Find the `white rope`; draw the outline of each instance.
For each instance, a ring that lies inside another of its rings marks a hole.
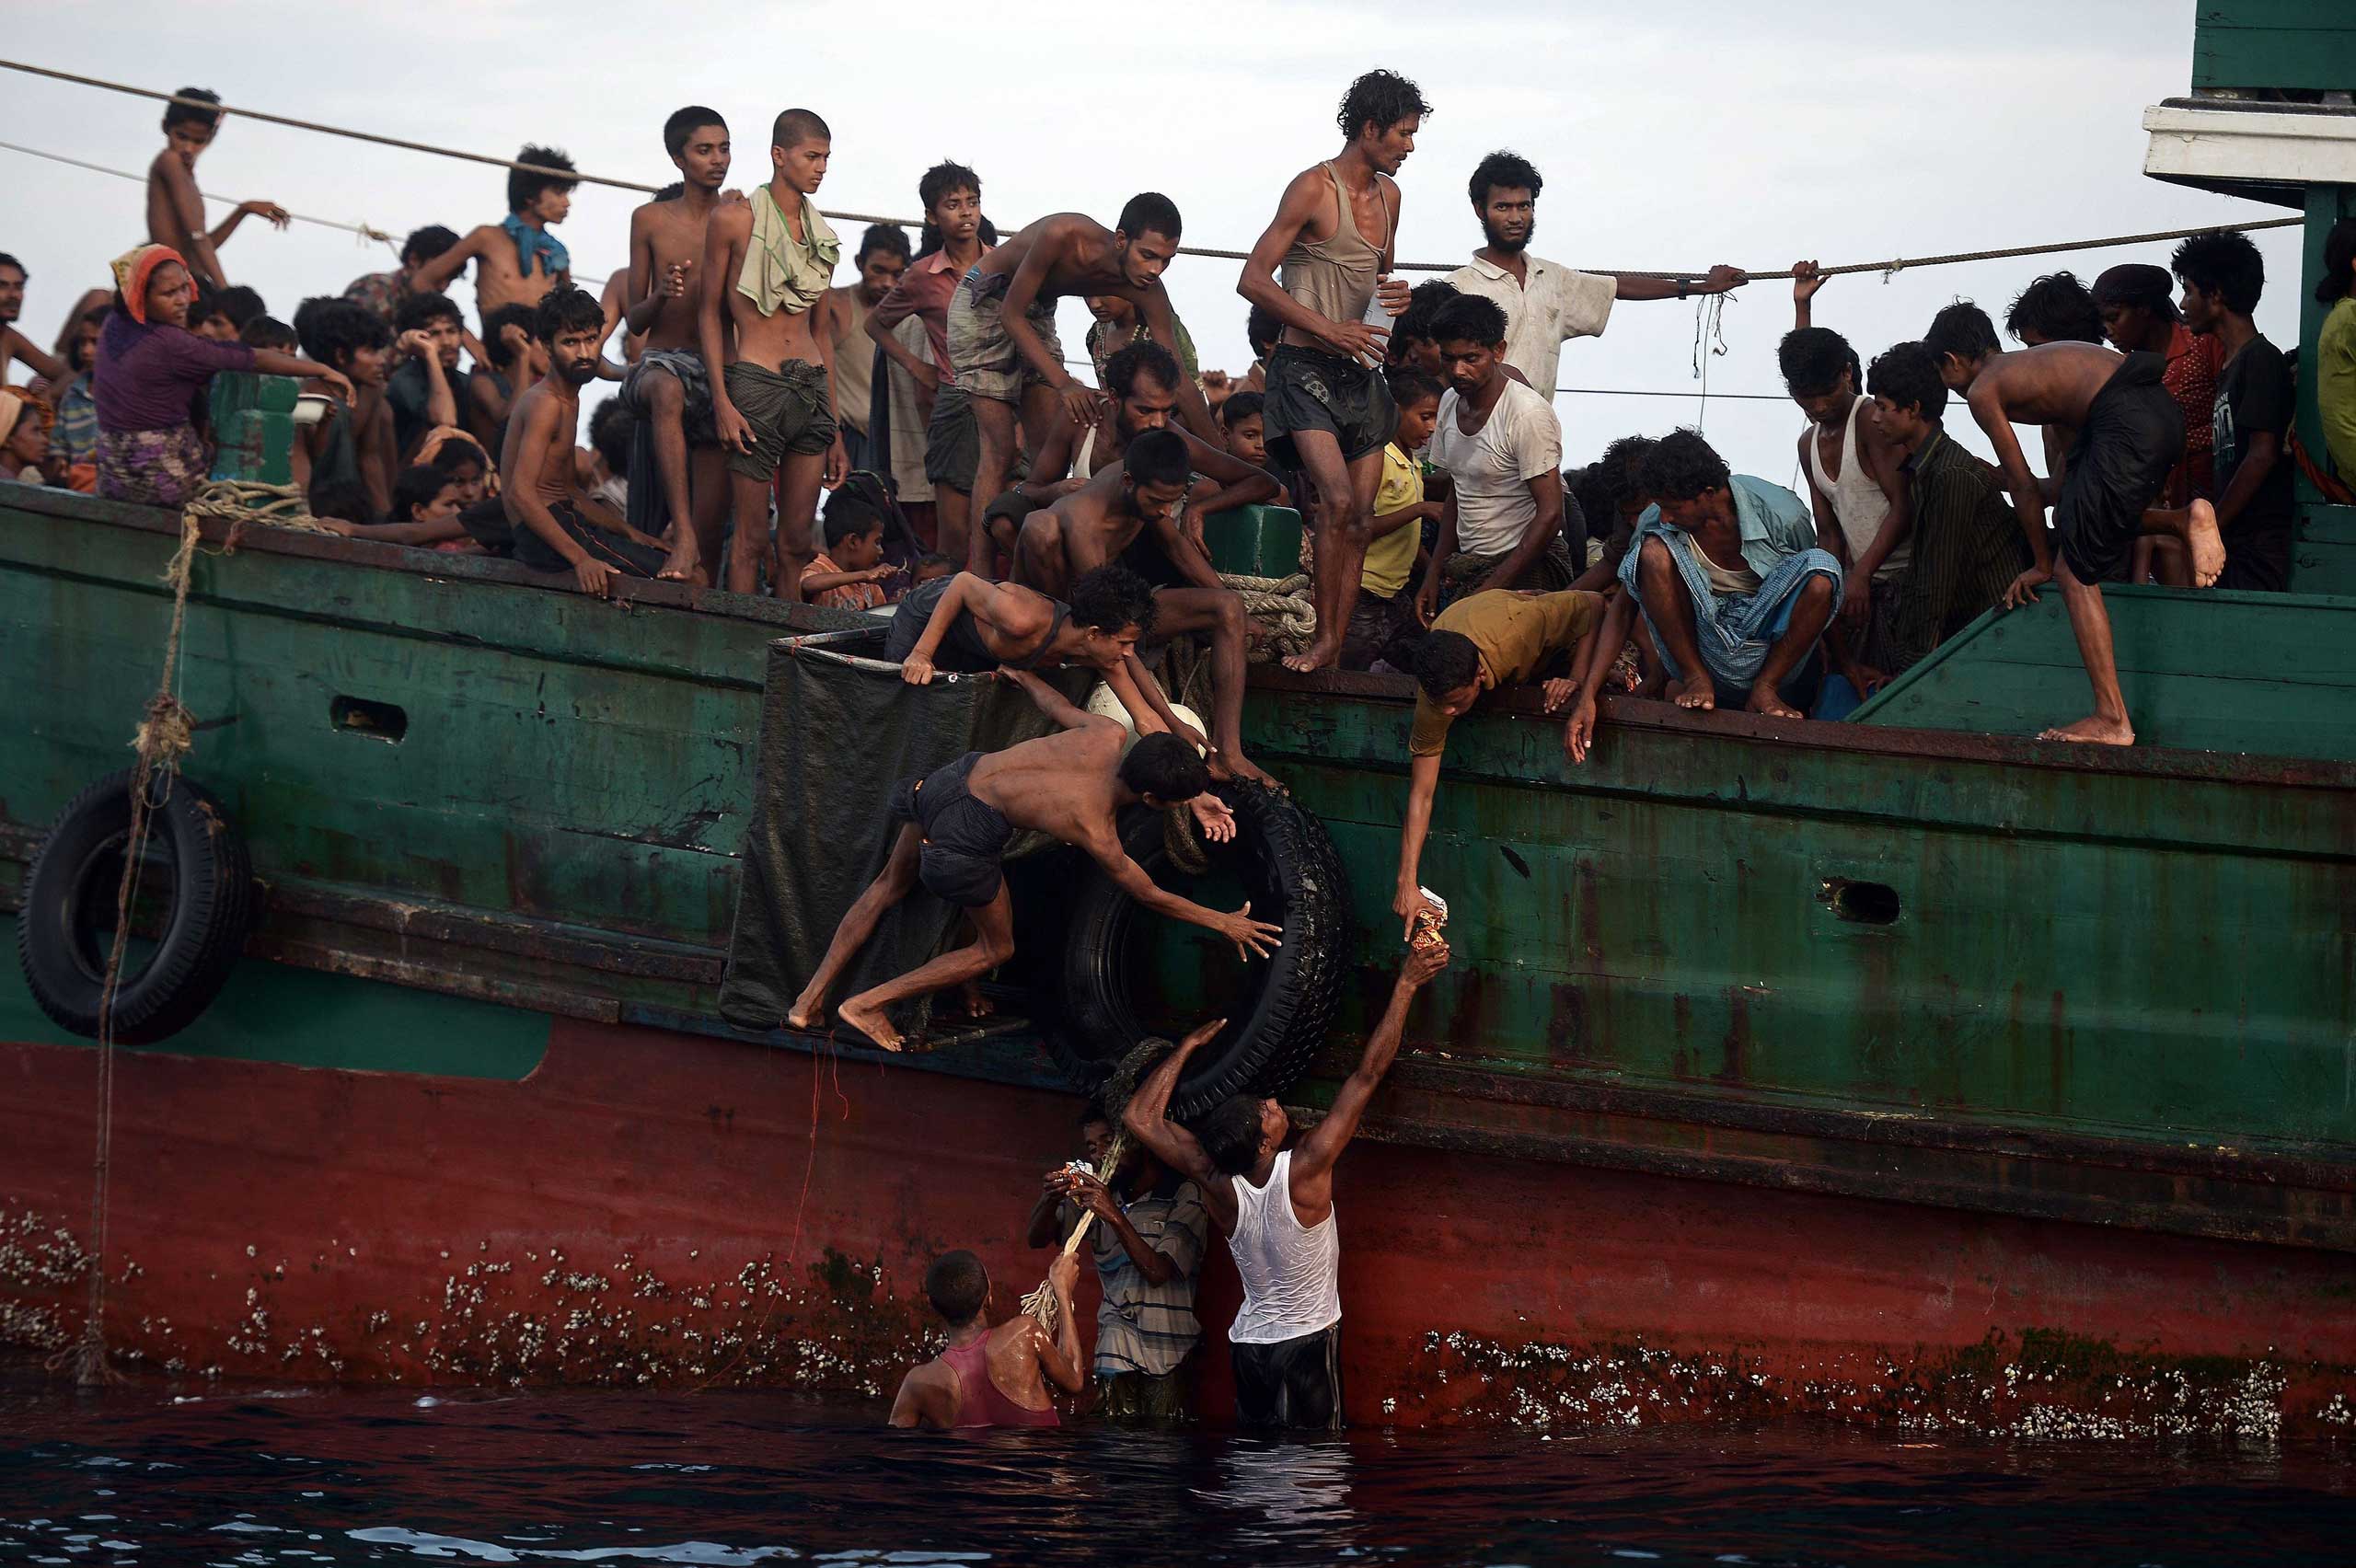
[[[146,176],[6,141],[0,141],[0,148],[29,156],[144,184]],[[352,233],[364,242],[374,240],[393,247],[393,236],[366,224],[327,219],[289,211],[288,215],[292,220]],[[209,202],[232,205],[243,205],[239,199],[206,193],[202,198]]]

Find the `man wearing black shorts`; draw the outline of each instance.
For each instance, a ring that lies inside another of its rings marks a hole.
[[[2124,356],[2107,347],[2077,341],[2053,341],[2007,353],[2000,348],[1989,318],[1974,306],[1961,302],[1940,310],[1924,340],[1948,389],[1965,392],[1972,414],[1992,444],[2034,559],[2004,595],[2006,608],[2036,601],[2036,589],[2056,576],[2052,552],[2044,537],[2044,494],[2012,429],[2015,421],[2048,426],[2049,450],[2068,444],[2055,512],[2061,546],[2059,575],[2075,637],[2093,687],[2095,712],[2087,718],[2042,731],[2039,739],[2129,746],[2135,737],[2116,669],[2110,626],[2098,584],[2126,564],[2137,537],[2146,533],[2174,536],[2190,555],[2196,586],[2212,585],[2225,564],[2225,548],[2210,502],[2198,501],[2183,513],[2150,510],[2186,444],[2181,410],[2162,382],[2164,357],[2148,352]]]
[[[892,1004],[976,979],[1013,956],[1011,910],[999,863],[1015,830],[1034,829],[1086,850],[1126,894],[1153,913],[1203,926],[1236,944],[1240,954],[1268,954],[1277,946],[1281,928],[1251,918],[1249,903],[1233,915],[1219,914],[1160,888],[1124,851],[1117,817],[1127,806],[1187,807],[1208,839],[1225,842],[1236,832],[1231,812],[1209,791],[1210,777],[1191,745],[1169,733],[1146,734],[1127,748],[1128,730],[1117,721],[1080,711],[1028,671],[1008,670],[1003,677],[1016,682],[1061,732],[990,754],[973,753],[894,790],[889,815],[899,825],[885,868],[847,913],[818,968],[787,1015],[788,1026],[805,1031],[819,1022],[829,990],[884,916],[919,886],[969,915],[974,940],[842,1003],[839,1019],[886,1050],[900,1050],[904,1040],[886,1011]]]
[[[1404,281],[1391,278],[1401,198],[1392,177],[1412,151],[1422,116],[1430,110],[1414,83],[1387,71],[1374,71],[1351,85],[1336,117],[1347,144],[1336,157],[1294,177],[1274,219],[1243,263],[1237,292],[1282,323],[1282,334],[1267,363],[1263,426],[1272,458],[1305,473],[1313,492],[1316,628],[1310,648],[1283,661],[1303,672],[1336,664],[1357,594],[1385,446],[1394,433],[1395,410],[1380,369],[1387,329],[1367,324],[1368,307],[1377,300],[1392,317],[1407,308],[1409,292]]]
[[[1339,1246],[1333,1170],[1400,1048],[1406,1014],[1415,993],[1449,963],[1449,950],[1435,931],[1415,940],[1357,1066],[1339,1088],[1326,1114],[1291,1149],[1284,1147],[1293,1124],[1276,1099],[1234,1094],[1201,1117],[1191,1131],[1168,1118],[1168,1102],[1189,1057],[1227,1025],[1216,1019],[1187,1036],[1139,1087],[1127,1104],[1124,1125],[1165,1166],[1195,1183],[1229,1246],[1243,1289],[1243,1303],[1229,1331],[1239,1423],[1248,1426],[1335,1431],[1344,1424],[1340,1351]]]

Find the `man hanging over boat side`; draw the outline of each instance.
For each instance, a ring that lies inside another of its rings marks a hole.
[[[789,1027],[806,1031],[820,1021],[828,992],[884,914],[919,886],[968,915],[976,940],[840,1004],[839,1020],[889,1051],[902,1048],[903,1037],[887,1014],[891,1005],[978,978],[1014,956],[1011,900],[1001,870],[1005,850],[1018,829],[1036,830],[1087,851],[1141,908],[1200,926],[1236,944],[1239,954],[1266,956],[1280,943],[1281,927],[1251,917],[1249,902],[1234,914],[1220,914],[1161,889],[1128,857],[1122,844],[1117,816],[1127,806],[1187,807],[1207,838],[1224,843],[1236,833],[1232,813],[1210,790],[1209,776],[1191,746],[1170,733],[1141,735],[1133,744],[1120,721],[1079,710],[1031,671],[1005,671],[1060,732],[991,754],[971,752],[921,778],[904,779],[893,791],[887,820],[899,824],[884,870],[847,912],[817,969],[786,1017]]]
[[[765,560],[775,565],[771,590],[779,598],[798,601],[800,574],[816,551],[812,534],[819,489],[839,486],[849,462],[831,402],[831,342],[813,329],[813,311],[826,294],[839,254],[839,242],[814,203],[831,156],[831,131],[812,110],[791,109],[779,114],[772,128],[773,177],[744,205],[724,205],[710,217],[699,319],[701,347],[711,391],[715,429],[729,455],[734,525],[724,583],[732,592],[756,593]],[[773,483],[777,496],[774,547],[769,515]],[[733,348],[723,335],[723,322],[733,325]]]
[[[970,496],[983,507],[1005,489],[1015,450],[1019,413],[1026,449],[1039,451],[1058,411],[1080,429],[1092,429],[1103,411],[1103,395],[1069,375],[1055,328],[1055,303],[1067,295],[1111,294],[1135,306],[1152,340],[1174,355],[1179,351],[1174,318],[1161,277],[1176,254],[1183,220],[1168,197],[1145,191],[1130,199],[1113,230],[1082,214],[1064,212],[1038,220],[983,256],[962,278],[947,308],[947,338],[957,386],[969,397],[980,446]],[[1207,444],[1218,441],[1198,389],[1181,377],[1179,416]],[[993,546],[989,528],[970,529],[968,569],[987,574]],[[998,544],[1011,546],[1011,529]]]
[[[1282,335],[1267,360],[1264,428],[1270,453],[1282,466],[1303,473],[1311,492],[1316,628],[1310,647],[1283,662],[1303,673],[1336,664],[1358,592],[1385,447],[1394,432],[1395,412],[1380,368],[1388,330],[1365,319],[1375,301],[1393,318],[1409,306],[1408,284],[1391,276],[1401,201],[1394,176],[1411,152],[1428,105],[1413,81],[1380,69],[1362,75],[1347,90],[1336,117],[1346,144],[1334,158],[1298,174],[1288,182],[1275,216],[1242,264],[1237,292],[1282,324]]]
[[[2005,592],[2007,608],[2036,602],[2036,589],[2055,578],[2054,554],[2044,534],[2045,494],[2011,427],[2015,421],[2054,426],[2069,438],[2069,457],[2054,505],[2061,547],[2059,572],[2073,632],[2093,688],[2095,712],[2084,719],[2044,731],[2039,738],[2127,746],[2135,739],[2116,671],[2109,621],[2098,584],[2127,563],[2136,539],[2146,532],[2175,535],[2190,555],[2195,586],[2212,585],[2225,566],[2225,549],[2211,503],[2196,500],[2183,513],[2149,511],[2184,448],[2182,412],[2162,381],[2165,361],[2155,353],[2122,356],[2106,346],[2061,340],[2011,352],[2003,351],[1986,315],[1967,303],[1940,310],[1924,340],[1948,389],[1965,392],[1971,412],[1994,447],[2034,561]]]
[[[1168,1105],[1189,1059],[1224,1027],[1226,1020],[1215,1020],[1189,1034],[1139,1087],[1124,1113],[1125,1126],[1162,1163],[1195,1183],[1228,1244],[1242,1286],[1243,1302],[1229,1331],[1238,1419],[1243,1426],[1337,1431],[1344,1424],[1340,1348],[1339,1238],[1334,1198],[1334,1168],[1399,1051],[1408,1009],[1416,992],[1448,965],[1447,944],[1432,936],[1413,945],[1357,1066],[1341,1084],[1326,1114],[1288,1150],[1294,1125],[1276,1098],[1232,1095],[1201,1117],[1191,1130],[1168,1117]]]

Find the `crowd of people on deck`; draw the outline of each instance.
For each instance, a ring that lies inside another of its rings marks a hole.
[[[1393,907],[1409,947],[1391,1006],[1331,1112],[1298,1143],[1276,1101],[1238,1097],[1186,1126],[1165,1113],[1178,1071],[1217,1024],[1183,1042],[1121,1114],[1082,1125],[1094,1164],[1051,1171],[1029,1228],[1043,1246],[1091,1213],[1104,1295],[1092,1366],[1108,1411],[1175,1414],[1198,1336],[1192,1293],[1213,1220],[1235,1254],[1246,1303],[1230,1336],[1241,1412],[1282,1425],[1339,1420],[1334,1164],[1396,1049],[1408,999],[1448,962],[1419,865],[1450,725],[1486,693],[1535,685],[1580,765],[1608,689],[1777,717],[1840,717],[1979,617],[2059,581],[2087,667],[2095,711],[2053,738],[2130,743],[2101,594],[2106,582],[2282,592],[2290,584],[2294,470],[2341,500],[2356,466],[2356,220],[2328,236],[2316,384],[2326,450],[2297,449],[2292,360],[2254,328],[2265,269],[2242,233],[2196,235],[2159,266],[2037,277],[1996,323],[1960,301],[1869,360],[1816,316],[1824,273],[1799,262],[1779,366],[1800,412],[1796,490],[1731,467],[1696,430],[1623,437],[1570,468],[1553,396],[1563,345],[1606,330],[1616,305],[1729,292],[1748,280],[1730,265],[1688,279],[1581,272],[1530,253],[1542,174],[1509,151],[1482,158],[1466,190],[1484,239],[1463,268],[1412,288],[1396,274],[1402,169],[1428,106],[1412,81],[1374,70],[1347,87],[1335,156],[1294,175],[1240,271],[1252,363],[1241,375],[1205,369],[1161,283],[1183,238],[1178,205],[1145,191],[1107,223],[1063,212],[1001,236],[983,214],[981,176],[944,161],[917,181],[923,232],[870,225],[849,256],[815,202],[833,149],[824,120],[791,108],[769,127],[766,182],[733,190],[731,130],[715,110],[684,107],[661,130],[679,180],[631,213],[628,268],[584,288],[558,236],[577,180],[560,150],[521,148],[498,223],[410,234],[396,267],[274,315],[221,260],[242,219],[288,216],[250,202],[208,230],[194,168],[224,121],[212,93],[186,88],[168,106],[148,185],[147,237],[68,307],[46,351],[18,329],[29,278],[0,253],[0,479],[173,506],[197,496],[214,465],[209,388],[222,371],[300,377],[294,483],[321,527],[399,547],[500,555],[606,595],[618,578],[664,579],[889,617],[885,652],[913,685],[946,671],[1000,671],[1035,701],[1057,732],[898,787],[886,868],[849,913],[789,1021],[823,1028],[829,990],[888,909],[920,887],[965,913],[970,941],[839,1006],[840,1021],[895,1049],[894,1004],[981,977],[1013,952],[1001,856],[1021,828],[1084,847],[1146,904],[1265,955],[1282,931],[1161,891],[1122,851],[1116,815],[1134,804],[1184,809],[1214,840],[1235,831],[1216,783],[1270,781],[1242,747],[1244,671],[1271,643],[1207,548],[1205,518],[1255,502],[1299,508],[1313,628],[1284,664],[1411,675],[1417,690]],[[1061,1318],[988,1324],[982,1265],[955,1251],[926,1281],[952,1348],[908,1378],[893,1419],[938,1426],[1053,1419],[1046,1386],[1083,1386],[1069,1259],[1050,1273]],[[1138,650],[1176,637],[1203,643],[1211,673],[1207,716],[1173,705]],[[1078,709],[1034,673],[1064,663],[1098,671],[1128,721]],[[1067,360],[1055,318],[1065,296],[1087,303],[1086,357]],[[1951,394],[1987,435],[1998,462],[1972,456],[1946,427]],[[600,377],[618,384],[581,440],[581,392]],[[475,326],[447,291],[473,266]],[[2043,473],[2014,424],[2040,427]]]

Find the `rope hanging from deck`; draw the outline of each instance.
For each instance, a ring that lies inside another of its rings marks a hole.
[[[595,185],[651,194],[659,187],[643,182],[554,168],[245,108],[185,98],[177,94],[0,58],[0,68],[75,85],[200,108],[299,130],[526,172],[553,175],[577,184]],[[2229,229],[2246,232],[2303,225],[2304,217],[2292,216],[2117,236],[1842,264],[1819,269],[1826,276],[1878,271],[1888,277],[1903,271],[1985,260],[2112,248],[2179,238]],[[863,213],[821,210],[834,221],[920,226],[920,220]],[[1706,276],[1706,271],[1665,271],[1591,267],[1586,270],[1674,281],[1692,281]],[[1240,261],[1249,254],[1244,250],[1181,245],[1179,254]],[[1397,262],[1395,271],[1442,273],[1455,271],[1462,263]],[[1748,272],[1752,280],[1790,279],[1794,272],[1787,269]]]
[[[87,1387],[121,1378],[108,1362],[104,1325],[109,1232],[115,1051],[113,1019],[157,787],[167,794],[192,744],[194,719],[179,696],[179,668],[192,564],[206,520],[260,521],[316,529],[296,487],[248,481],[210,481],[183,506],[179,542],[162,579],[172,589],[173,605],[157,689],[147,701],[131,744],[136,757],[130,790],[131,818],[118,888],[116,919],[98,1012],[98,1074],[87,1308],[82,1335],[67,1355],[77,1384]]]

